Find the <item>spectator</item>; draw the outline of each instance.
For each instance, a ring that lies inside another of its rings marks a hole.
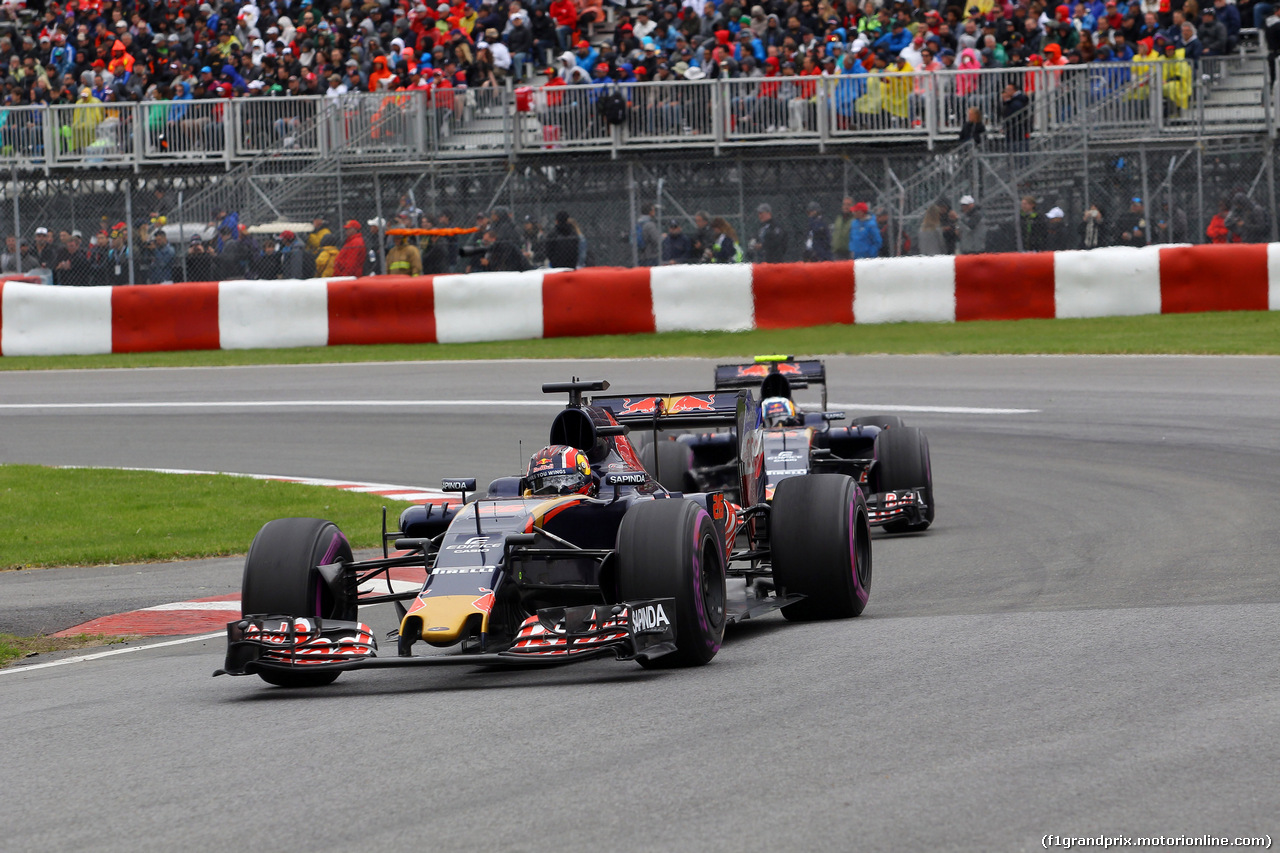
[[[515,224],[511,216],[509,209],[500,205],[493,208],[488,222],[488,227],[494,230],[499,242],[506,242],[516,246],[520,243],[520,238]]]
[[[957,233],[957,254],[978,254],[986,252],[987,230],[982,213],[972,195],[963,195],[960,199],[960,212],[951,211],[950,218],[954,222]]]
[[[1068,233],[1065,224],[1065,212],[1059,207],[1053,207],[1046,213],[1046,251],[1061,251],[1070,248]]]
[[[640,266],[655,266],[660,259],[662,236],[660,229],[655,219],[656,213],[656,207],[652,204],[647,204],[641,207],[641,214],[636,224],[636,235],[637,255]]]
[[[728,222],[721,217],[716,217],[710,221],[710,229],[714,235],[714,240],[705,251],[706,261],[713,263],[742,263],[745,259],[736,232]]]
[[[975,106],[968,109],[966,120],[962,126],[959,138],[960,143],[968,141],[981,149],[986,129],[983,122],[981,109]]]
[[[1232,234],[1226,223],[1230,212],[1230,203],[1224,199],[1219,202],[1218,211],[1212,218],[1206,229],[1206,235],[1212,244],[1223,244],[1238,242],[1238,237]]]
[[[1047,230],[1044,218],[1038,213],[1036,200],[1031,196],[1025,196],[1021,199],[1019,224],[1021,236],[1021,250],[1031,252],[1045,251],[1047,246]]]
[[[948,254],[945,235],[942,226],[942,209],[940,205],[934,204],[928,207],[922,219],[919,231],[919,242],[918,247],[920,255],[943,255]]]
[[[64,286],[88,286],[93,283],[92,274],[87,256],[82,249],[82,235],[76,231],[71,233],[65,244],[63,252],[54,269],[54,284]]]
[[[1280,57],[1280,15],[1272,14],[1265,19],[1265,25],[1264,36],[1267,49],[1267,65],[1270,72],[1269,80],[1273,85],[1275,82],[1277,61]]]
[[[516,243],[502,237],[500,230],[497,226],[491,226],[483,232],[478,252],[479,256],[477,271],[523,271],[531,268],[522,256]]]
[[[256,253],[250,263],[254,277],[260,280],[274,281],[282,278],[282,257],[277,247],[277,240],[269,236],[261,245],[261,251]]]
[[[771,263],[785,263],[787,248],[787,237],[780,225],[774,220],[771,207],[768,203],[761,203],[757,208],[757,216],[760,226],[757,236],[751,243],[750,247],[758,262]]]
[[[841,211],[831,228],[832,232],[832,249],[835,259],[850,259],[849,238],[850,226],[854,219],[853,212],[853,200],[849,197],[843,197],[841,204]]]
[[[316,276],[320,278],[327,278],[336,275],[335,269],[339,253],[337,237],[331,233],[325,235],[321,242],[321,247],[315,258]]]
[[[1083,213],[1081,232],[1081,247],[1085,249],[1092,249],[1107,245],[1105,218],[1098,205],[1094,203]]]
[[[1267,242],[1269,224],[1267,215],[1263,209],[1252,201],[1245,193],[1239,192],[1233,196],[1230,210],[1226,218],[1226,224],[1234,242],[1255,243]]]
[[[1239,35],[1241,28],[1241,19],[1239,11],[1235,3],[1228,2],[1228,0],[1214,0],[1214,11],[1216,19],[1222,24],[1227,33],[1226,48],[1227,53],[1234,52],[1239,42]]]
[[[538,267],[542,265],[545,260],[545,235],[541,226],[532,216],[525,216],[522,226],[520,249],[522,255],[531,266]]]
[[[315,262],[307,250],[306,245],[292,230],[286,230],[280,233],[280,275],[286,279],[306,279],[315,276]]]
[[[172,283],[174,279],[173,271],[176,253],[173,247],[170,243],[164,230],[160,229],[155,231],[152,236],[152,243],[150,247],[150,282],[154,284]]]
[[[506,36],[506,48],[509,52],[513,76],[516,81],[524,80],[524,68],[534,55],[534,34],[523,12],[515,12],[510,17],[510,28]]]
[[[1228,40],[1226,27],[1218,20],[1213,9],[1206,7],[1202,12],[1202,19],[1197,35],[1202,48],[1200,56],[1223,56],[1228,52],[1227,45]]]
[[[394,245],[387,254],[386,260],[388,273],[394,275],[419,276],[423,274],[423,263],[418,247],[410,243],[406,235],[398,234],[393,237]]]
[[[189,247],[185,260],[186,274],[186,280],[195,282],[214,281],[214,256],[212,252],[202,241],[199,235],[192,235]]]
[[[1117,226],[1115,244],[1129,246],[1146,246],[1149,241],[1149,230],[1146,218],[1142,198],[1134,196],[1131,200],[1128,212],[1120,216],[1117,222]]]
[[[1002,96],[1001,117],[1004,123],[1006,144],[1010,151],[1027,151],[1033,117],[1032,112],[1029,108],[1029,98],[1015,83],[1010,83],[1005,86]]]
[[[362,227],[358,221],[353,219],[348,221],[344,227],[344,243],[333,264],[333,275],[340,276],[359,276],[363,274],[367,260],[367,249],[362,232]]]
[[[694,263],[708,261],[709,257],[706,253],[714,243],[717,237],[711,226],[711,219],[708,211],[700,210],[694,213],[694,224],[697,230],[691,238]]]
[[[816,262],[833,260],[831,248],[832,240],[831,230],[822,215],[820,206],[816,201],[812,201],[807,205],[808,223],[803,260]]]
[[[548,264],[552,269],[573,269],[579,266],[580,245],[582,241],[577,228],[567,211],[560,210],[555,215],[555,222],[551,234],[546,241],[545,252]]]
[[[48,228],[42,226],[35,229],[34,246],[32,252],[37,262],[37,266],[43,269],[53,269],[54,263],[55,249],[52,236]]]
[[[130,249],[127,243],[128,226],[122,222],[116,225],[112,230],[109,237],[109,248],[106,254],[104,266],[106,280],[102,283],[117,286],[131,284],[129,263]]]
[[[683,232],[679,219],[670,219],[667,224],[667,232],[662,241],[662,256],[661,261],[663,265],[683,264],[691,262],[693,255],[693,243]]]
[[[884,242],[878,222],[869,215],[869,206],[864,202],[857,202],[852,208],[853,219],[850,223],[848,249],[851,257],[856,260],[877,257]]]

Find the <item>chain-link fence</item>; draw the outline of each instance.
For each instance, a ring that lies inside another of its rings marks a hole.
[[[673,220],[688,237],[718,217],[728,224],[749,260],[766,260],[752,245],[762,226],[759,205],[769,204],[774,224],[788,236],[781,258],[795,261],[827,255],[810,247],[808,207],[815,205],[831,228],[848,200],[867,203],[881,224],[884,256],[956,249],[951,213],[961,211],[960,198],[972,195],[984,223],[986,251],[1088,248],[1105,244],[1259,242],[1277,239],[1277,190],[1272,143],[1259,138],[1227,142],[1098,149],[1081,141],[1060,149],[980,150],[970,145],[926,153],[849,153],[779,158],[761,152],[717,157],[665,154],[626,159],[590,157],[438,164],[430,169],[385,167],[376,173],[279,169],[220,184],[218,175],[50,178],[10,175],[0,202],[0,226],[14,248],[0,255],[0,272],[24,272],[56,283],[89,284],[283,277],[275,255],[282,231],[294,231],[304,241],[319,216],[337,236],[349,220],[360,222],[369,249],[364,271],[385,272],[388,227],[475,227],[478,216],[504,207],[516,228],[502,232],[532,264],[629,266],[662,261],[646,216],[665,234]],[[417,237],[428,274],[484,268],[455,250],[481,240],[476,234],[445,238]],[[579,246],[575,257],[547,251],[560,218]],[[1028,196],[1043,226],[1029,227]],[[942,242],[920,237],[934,226],[944,231]]]

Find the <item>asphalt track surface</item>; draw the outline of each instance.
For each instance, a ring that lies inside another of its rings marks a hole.
[[[1269,358],[863,357],[828,359],[832,402],[901,406],[1039,410],[1025,413],[903,412],[930,435],[940,510],[926,535],[876,538],[871,604],[858,620],[792,626],[774,614],[733,630],[713,664],[695,671],[645,672],[631,664],[596,662],[549,671],[397,670],[347,674],[332,686],[304,693],[271,688],[256,679],[211,679],[224,645],[211,640],[0,676],[5,735],[0,846],[11,851],[269,848],[273,850],[1039,850],[1043,835],[1264,835],[1280,830],[1280,536],[1274,523],[1280,512],[1280,360]],[[575,376],[610,378],[616,389],[688,390],[709,384],[710,362],[679,361],[410,364],[0,374],[0,462],[192,468],[434,485],[439,476],[511,474],[543,441],[552,406],[352,405],[341,401],[538,400],[537,383]],[[0,630],[65,628],[93,615],[237,590],[239,561],[216,560],[187,565],[32,571],[0,574]],[[78,403],[262,403],[255,407],[81,408]],[[391,624],[373,613],[379,635]]]

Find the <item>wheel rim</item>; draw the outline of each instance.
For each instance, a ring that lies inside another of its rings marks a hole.
[[[726,592],[719,573],[715,571],[719,564],[714,537],[704,535],[700,551],[698,573],[700,592],[699,604],[707,618],[708,625],[717,632],[724,623],[726,608]]]

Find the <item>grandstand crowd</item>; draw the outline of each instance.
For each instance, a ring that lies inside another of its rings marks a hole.
[[[216,4],[184,0],[75,0],[32,5],[6,0],[0,4],[1,141],[10,150],[37,119],[13,106],[70,105],[76,118],[59,129],[67,148],[97,144],[113,102],[176,101],[148,120],[190,132],[214,117],[194,105],[234,98],[272,99],[273,104],[308,95],[339,97],[350,92],[429,91],[436,105],[451,106],[457,92],[532,83],[544,88],[540,110],[555,111],[554,87],[567,84],[760,78],[759,97],[735,99],[733,109],[773,130],[794,127],[796,115],[761,113],[768,85],[805,99],[807,81],[785,78],[863,78],[849,107],[894,110],[894,87],[876,91],[871,81],[917,71],[1047,67],[1106,62],[1169,63],[1162,77],[1166,101],[1185,108],[1198,59],[1231,53],[1249,28],[1261,32],[1273,61],[1280,52],[1280,14],[1263,0],[1094,0],[1056,5],[1039,0],[762,0],[662,0],[604,4],[603,0],[464,0],[431,4],[406,0],[282,0]],[[508,215],[484,215],[471,236],[389,238],[379,257],[377,231],[353,221],[335,233],[322,221],[306,234],[253,235],[230,213],[175,248],[159,210],[137,223],[109,223],[87,234],[38,226],[30,236],[10,235],[0,256],[0,273],[41,271],[60,284],[127,284],[130,259],[138,282],[360,274],[380,270],[409,273],[580,266],[591,260],[585,237],[566,211],[552,221],[515,224]],[[766,233],[740,239],[725,220],[661,223],[646,215],[636,236],[641,264],[773,260]],[[885,213],[863,210],[881,241],[867,255],[963,251],[964,220],[976,214],[962,208],[930,210],[920,231],[906,236],[887,226]],[[1072,248],[1135,240],[1088,221],[1053,227],[1054,211],[1041,215],[1031,202],[1022,248]],[[1029,134],[1029,98],[1018,75],[1009,75],[993,108],[1010,143]],[[811,222],[791,224],[787,260],[859,256],[840,236],[815,239]],[[401,226],[439,228],[472,225],[410,210]],[[961,138],[982,142],[985,115],[970,106]],[[827,211],[832,231],[856,220],[849,201],[841,211]],[[1219,241],[1254,239],[1249,227],[1204,236]],[[1156,225],[1141,218],[1141,241],[1161,242]],[[1219,217],[1243,207],[1227,200]]]
[[[1050,66],[1107,61],[1187,61],[1232,52],[1245,26],[1257,27],[1280,51],[1280,20],[1262,0],[1094,0],[1056,5],[1039,0],[862,0],[763,0],[759,4],[726,0],[656,0],[604,6],[601,0],[456,0],[431,4],[409,0],[303,0],[209,4],[186,0],[52,0],[42,7],[6,0],[0,7],[0,62],[7,105],[56,104],[95,106],[117,101],[272,98],[364,92],[499,87],[507,80],[558,83],[839,75],[996,67]]]

